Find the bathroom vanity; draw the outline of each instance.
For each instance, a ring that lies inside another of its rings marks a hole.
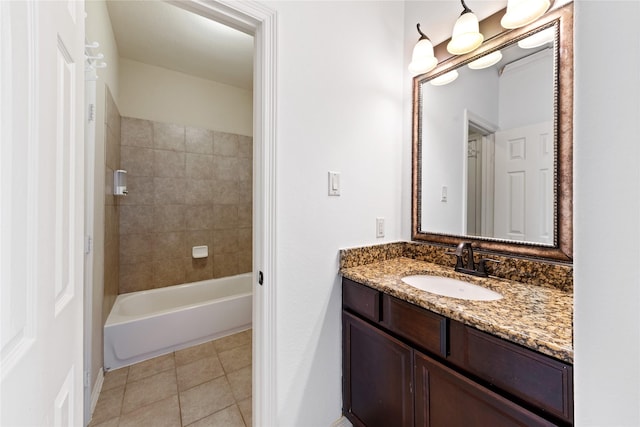
[[[343,412],[355,426],[530,426],[573,425],[573,381],[571,335],[571,295],[555,289],[524,285],[500,279],[465,278],[445,266],[401,257],[342,270],[343,278]],[[469,301],[440,296],[414,288],[402,282],[401,277],[416,273],[453,277],[488,287],[504,296],[499,301]]]

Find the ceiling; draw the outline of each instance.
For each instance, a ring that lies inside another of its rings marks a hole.
[[[129,59],[195,76],[248,90],[252,90],[253,70],[253,37],[246,34],[163,1],[147,1],[109,0],[107,5],[120,57]]]

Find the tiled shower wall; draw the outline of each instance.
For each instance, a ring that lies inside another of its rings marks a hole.
[[[121,158],[121,118],[116,105],[108,88],[106,88],[105,139],[105,221],[104,248],[104,277],[103,322],[105,322],[119,292],[119,204],[120,198],[113,195],[113,171],[119,169]]]
[[[129,194],[120,200],[120,293],[156,288],[250,272],[252,267],[252,138],[245,136],[174,124],[122,117],[121,124],[121,168],[126,170]],[[209,258],[192,259],[192,246],[207,245],[209,249]]]

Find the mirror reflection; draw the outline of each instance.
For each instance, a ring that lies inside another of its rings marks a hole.
[[[456,68],[458,77],[446,84],[434,85],[431,78],[420,81],[418,88],[419,103],[418,130],[420,149],[418,163],[420,169],[418,227],[419,232],[525,242],[553,246],[555,241],[556,219],[555,189],[556,143],[555,127],[557,80],[556,60],[558,23],[518,41],[499,46],[477,61]],[[487,66],[479,60],[492,59],[497,63]]]

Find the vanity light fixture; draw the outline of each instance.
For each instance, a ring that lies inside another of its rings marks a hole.
[[[417,30],[420,35],[420,37],[413,50],[412,60],[408,67],[410,72],[415,75],[426,73],[436,67],[438,62],[434,55],[434,50],[433,45],[429,38],[421,31],[419,22],[417,25]]]
[[[501,20],[502,27],[509,29],[519,28],[533,22],[542,16],[550,8],[550,0],[508,0],[505,14]]]
[[[518,41],[518,46],[523,49],[529,49],[538,47],[551,42],[555,39],[555,28],[552,27],[536,33],[522,40]]]
[[[470,69],[477,70],[487,68],[499,62],[502,58],[502,54],[500,50],[498,50],[486,55],[482,56],[482,57],[471,62],[467,65]]]
[[[450,41],[447,45],[447,51],[452,54],[457,55],[461,55],[473,51],[481,45],[484,39],[483,35],[479,31],[479,22],[477,16],[468,8],[463,0],[461,0],[463,10],[460,16],[455,23],[452,36]]]
[[[450,83],[457,79],[457,78],[459,74],[458,74],[457,70],[453,70],[451,71],[446,73],[429,81],[429,83],[435,86],[442,86]]]

